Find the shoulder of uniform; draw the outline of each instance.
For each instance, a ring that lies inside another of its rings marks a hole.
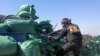
[[[71,33],[80,32],[80,30],[78,26],[79,25],[74,24],[70,24],[72,25],[69,25],[68,29]]]
[[[70,24],[73,26],[79,26],[76,24]]]
[[[77,24],[72,24],[69,26],[73,26],[79,28]]]

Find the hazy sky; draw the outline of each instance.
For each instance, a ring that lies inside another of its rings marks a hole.
[[[9,14],[16,14],[16,12],[20,7],[21,5],[26,4],[34,4],[35,6],[36,11],[36,15],[39,16],[39,19],[36,21],[41,20],[47,20],[47,19],[51,20],[51,22],[54,26],[57,22],[58,24],[56,28],[56,29],[60,29],[61,27],[60,23],[61,19],[66,17],[71,18],[73,23],[78,24],[80,28],[82,33],[85,34],[96,35],[100,34],[100,0],[0,0],[0,14],[8,15]]]

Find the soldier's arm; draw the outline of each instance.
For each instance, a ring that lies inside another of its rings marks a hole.
[[[66,35],[67,31],[63,29],[54,32],[53,33],[48,35],[48,38],[52,38],[52,35],[55,35],[56,34],[58,39],[57,40],[59,40]],[[57,34],[56,33],[57,33]]]
[[[56,40],[59,40],[65,36],[66,36],[67,32],[68,31],[63,29],[58,36],[58,39]]]
[[[52,36],[55,36],[59,34],[57,33],[61,31],[61,29],[56,31],[55,31],[48,34],[48,39],[52,39]]]
[[[48,36],[52,36],[56,34],[58,34],[58,31],[59,33],[62,29],[55,31],[48,34]]]

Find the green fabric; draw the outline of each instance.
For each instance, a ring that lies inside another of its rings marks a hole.
[[[20,11],[17,15],[21,17],[28,18],[30,18],[30,13],[26,11]]]
[[[0,56],[8,56],[14,54],[14,56],[17,52],[17,44],[14,39],[11,38],[13,37],[5,36],[0,36]]]
[[[94,56],[98,55],[96,56],[100,55],[100,36],[97,36],[95,40],[91,40],[89,44],[88,44],[90,48],[91,46],[91,55],[89,56]]]
[[[87,46],[82,46],[84,47],[81,47],[80,51],[80,55],[83,56],[89,56],[91,52],[89,51],[93,51]]]
[[[25,11],[29,12],[30,10],[30,5],[28,4],[24,4],[26,5],[22,5],[20,8],[20,11]]]
[[[18,32],[31,33],[35,33],[34,26],[33,22],[35,22],[31,19],[27,20],[17,19],[7,19],[5,22],[9,28],[9,31],[14,32]]]
[[[41,42],[41,40],[39,39],[35,39],[33,40],[28,40],[22,43],[20,46],[21,47],[20,56],[41,56],[39,45]]]
[[[51,25],[49,21],[41,21],[40,23],[39,21],[39,26],[42,32],[42,29],[46,29],[47,33],[49,33],[53,31],[52,25]]]
[[[49,25],[51,28],[52,26],[49,21],[40,21],[39,24],[41,26],[45,25]]]
[[[81,51],[81,56],[85,56],[83,55],[88,56],[99,56],[100,54],[100,36],[97,36],[96,39],[90,41],[88,45],[87,44],[87,48],[82,48]]]
[[[34,8],[34,5],[25,4],[27,5],[22,5],[20,9],[17,13],[16,15],[22,17],[26,18],[30,18],[30,17],[35,20],[39,18],[39,17],[35,15],[36,11]]]
[[[0,23],[0,31],[1,33],[6,32],[7,32],[8,27],[7,26],[5,23]]]
[[[56,46],[57,43],[55,41],[51,40],[48,39],[47,36],[42,36],[40,37],[42,41],[42,42],[40,46],[41,48],[40,49],[42,56],[49,56],[47,55],[51,56],[54,56],[55,49],[52,47]]]
[[[36,34],[28,34],[29,38],[27,39],[30,40],[40,39],[38,35]]]
[[[35,22],[33,23],[36,31],[39,32],[40,30],[40,28],[38,22]]]

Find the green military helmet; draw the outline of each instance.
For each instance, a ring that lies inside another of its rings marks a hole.
[[[24,18],[30,18],[30,13],[26,11],[21,11],[16,15]]]

